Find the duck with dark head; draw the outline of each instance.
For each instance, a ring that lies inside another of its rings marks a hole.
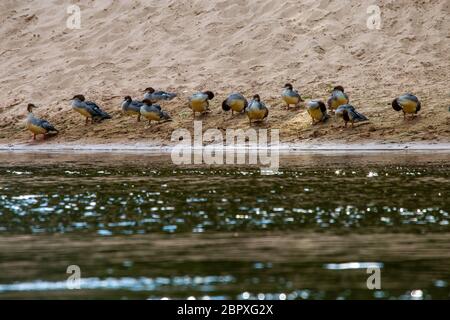
[[[248,105],[248,101],[246,99],[242,94],[238,93],[231,93],[222,103],[222,110],[227,111],[231,110],[232,112],[232,117],[234,114],[234,112],[240,113],[244,112]]]
[[[155,104],[154,105],[150,99],[145,99],[142,101],[143,105],[141,106],[140,111],[141,115],[149,121],[149,125],[153,121],[158,121],[156,122],[165,121],[169,121],[172,119],[171,118],[167,112],[163,111],[159,105]]]
[[[194,93],[189,99],[189,107],[193,110],[193,114],[194,119],[195,117],[196,112],[203,113],[205,113],[209,111],[209,101],[213,99],[215,95],[212,91],[206,91],[202,92]]]
[[[29,103],[27,107],[28,114],[26,124],[27,129],[33,133],[33,140],[36,140],[36,136],[39,134],[43,134],[43,139],[45,139],[47,135],[48,134],[52,132],[58,133],[59,131],[51,124],[47,121],[43,119],[38,118],[34,116],[33,111],[34,108],[38,108],[34,105],[35,104]]]
[[[289,83],[285,84],[284,89],[281,95],[283,100],[286,104],[286,106],[288,109],[290,105],[293,105],[297,107],[303,100],[297,90],[294,90],[292,84]]]
[[[342,86],[338,85],[338,86],[334,87],[329,98],[328,97],[327,103],[330,110],[331,111],[332,111],[336,110],[339,106],[347,104],[349,104],[349,99],[348,95],[344,92],[344,88]]]
[[[100,108],[96,103],[90,101],[86,101],[84,95],[78,94],[71,99],[71,103],[73,110],[79,113],[86,118],[86,126],[90,120],[91,124],[95,121],[98,122],[102,121],[106,119],[111,119],[111,116]]]
[[[262,121],[268,117],[269,111],[265,104],[261,100],[259,94],[255,94],[246,109],[246,112],[249,120],[250,126],[252,123],[252,121]]]
[[[171,93],[163,91],[156,91],[153,87],[149,87],[144,90],[144,99],[147,99],[155,103],[159,101],[169,101],[175,98],[178,95],[175,93]]]
[[[140,109],[143,104],[143,102],[135,100],[132,100],[131,96],[125,96],[123,101],[121,105],[122,111],[126,114],[132,116],[137,116],[137,122],[141,122],[140,121],[141,116]]]

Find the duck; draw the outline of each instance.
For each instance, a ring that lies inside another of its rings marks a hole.
[[[137,122],[140,122],[141,115],[140,111],[141,107],[144,103],[140,101],[134,100],[129,96],[125,96],[123,101],[121,105],[122,109],[123,112],[129,115],[137,115]]]
[[[338,107],[335,112],[335,116],[338,118],[342,118],[343,119],[345,123],[345,127],[347,127],[347,123],[350,122],[353,128],[355,122],[359,122],[368,121],[368,118],[362,114],[356,111],[355,107],[349,104],[345,104]]]
[[[339,85],[335,87],[334,87],[331,93],[331,95],[327,101],[328,106],[331,111],[332,111],[336,110],[339,106],[347,104],[349,104],[349,98],[347,94],[345,92],[343,87]]]
[[[38,107],[31,103],[29,103],[27,107],[28,114],[26,124],[27,129],[33,133],[33,140],[36,140],[36,136],[39,134],[43,134],[43,139],[45,140],[48,133],[53,132],[59,133],[59,131],[51,124],[48,121],[35,117],[33,113],[33,109]]]
[[[392,105],[393,109],[396,111],[403,111],[405,121],[406,119],[407,114],[411,114],[413,119],[421,109],[421,103],[418,98],[414,95],[410,93],[406,93],[397,98],[393,100]]]
[[[224,100],[222,104],[222,108],[225,112],[226,111],[232,110],[232,114],[233,116],[235,111],[239,113],[244,112],[248,105],[248,102],[244,96],[242,94],[238,93],[232,93]]]
[[[90,120],[92,124],[94,120],[98,122],[102,121],[106,119],[110,119],[112,118],[109,114],[105,112],[95,103],[90,101],[86,101],[84,95],[75,95],[72,99],[72,108],[77,112],[84,116],[86,119],[86,126]]]
[[[178,95],[175,93],[170,93],[163,91],[155,91],[155,89],[151,87],[149,87],[144,90],[144,99],[146,99],[151,100],[153,104],[154,103],[160,101],[169,101],[175,98]]]
[[[213,92],[209,91],[204,91],[206,92],[202,92],[194,93],[189,99],[189,107],[192,109],[194,118],[195,118],[195,113],[198,112],[203,113],[209,110],[209,101],[213,99],[215,95],[214,94]]]
[[[259,94],[255,94],[246,109],[247,115],[248,116],[250,125],[251,125],[252,121],[252,120],[261,121],[268,117],[269,111],[265,104],[261,101]]]
[[[312,100],[307,103],[307,111],[310,116],[311,116],[312,120],[312,125],[314,125],[321,122],[325,122],[329,117],[327,113],[327,109],[325,104],[323,101],[317,100]]]
[[[163,111],[162,111],[160,106],[156,104],[153,104],[151,100],[149,99],[145,99],[141,102],[144,104],[140,107],[140,114],[149,121],[149,124],[151,124],[151,121],[157,121],[159,122],[163,120],[169,121],[172,119],[171,118],[167,112]]]
[[[296,106],[297,107],[298,106],[300,102],[304,102],[297,90],[294,90],[292,84],[288,83],[284,85],[284,89],[282,93],[282,98],[285,103],[287,108],[292,104]]]

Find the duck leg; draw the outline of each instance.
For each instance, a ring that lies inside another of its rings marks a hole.
[[[140,122],[141,117],[140,113],[137,118],[137,122]]]
[[[33,140],[36,140],[36,134],[33,134]]]

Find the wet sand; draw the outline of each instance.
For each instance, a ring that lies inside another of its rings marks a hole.
[[[368,141],[366,142],[351,143],[333,142],[310,142],[282,143],[275,145],[240,145],[225,146],[223,147],[238,151],[275,148],[285,154],[292,154],[300,152],[317,151],[334,152],[354,152],[389,151],[415,150],[416,151],[450,151],[450,142],[441,142],[437,141],[419,142],[399,143],[380,141]],[[47,152],[60,152],[64,151],[83,152],[107,152],[118,153],[122,152],[127,153],[139,152],[154,153],[170,153],[176,145],[172,142],[164,143],[149,142],[121,143],[101,143],[97,144],[63,143],[57,143],[41,141],[30,143],[20,143],[0,144],[0,151]],[[211,144],[205,144],[201,146],[192,145],[189,149],[194,150],[201,150],[206,146],[215,146]]]

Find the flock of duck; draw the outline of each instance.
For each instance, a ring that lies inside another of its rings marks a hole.
[[[306,103],[306,109],[312,120],[313,125],[326,121],[330,118],[328,110],[339,119],[343,119],[346,128],[349,121],[352,126],[356,122],[368,121],[367,117],[357,111],[349,102],[349,98],[342,86],[336,86],[332,91],[326,105],[322,100],[311,100]],[[138,123],[143,116],[151,125],[151,121],[170,121],[172,117],[156,103],[164,101],[169,101],[175,98],[178,94],[161,91],[157,91],[150,87],[145,89],[143,100],[133,100],[130,96],[126,96],[121,105],[122,110],[125,114],[136,116]],[[240,93],[232,93],[222,103],[222,110],[247,114],[250,124],[254,121],[262,121],[268,117],[269,110],[258,94],[254,95],[253,99],[249,101]],[[111,119],[110,115],[104,111],[95,102],[87,101],[83,95],[75,95],[71,100],[72,109],[85,117],[86,124]],[[49,133],[54,132],[58,133],[57,129],[47,121],[34,116],[33,109],[37,107],[33,104],[28,104],[27,129],[32,132],[34,141],[39,133],[45,137]],[[392,106],[395,111],[402,111],[406,120],[408,114],[414,117],[421,110],[421,104],[418,98],[409,92],[393,100]],[[195,119],[196,113],[204,114],[210,111],[209,101],[213,99],[215,95],[210,90],[193,94],[188,100],[188,104],[192,111]],[[288,109],[291,105],[298,106],[304,101],[298,91],[293,89],[292,85],[288,83],[284,86],[281,97]]]

